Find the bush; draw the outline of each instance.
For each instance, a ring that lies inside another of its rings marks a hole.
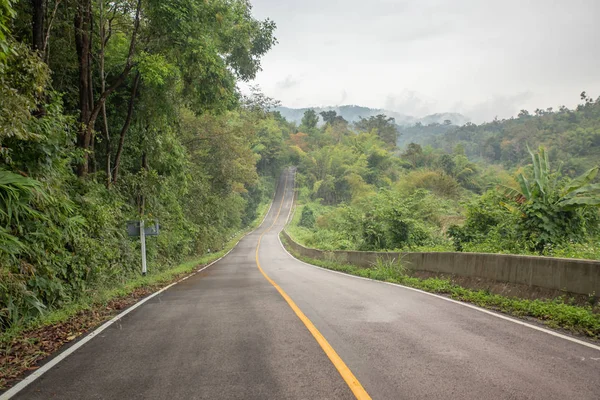
[[[307,205],[302,208],[302,210],[301,217],[299,222],[298,225],[304,227],[308,228],[310,229],[314,227],[315,222],[315,218],[313,209],[308,205]]]
[[[437,195],[445,198],[456,199],[460,196],[461,186],[455,178],[440,171],[428,170],[417,170],[409,173],[400,179],[399,188],[404,191],[411,192],[420,189],[426,189]]]

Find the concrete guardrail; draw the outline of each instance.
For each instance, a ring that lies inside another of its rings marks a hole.
[[[284,229],[282,233],[291,249],[302,256],[317,259],[332,259],[365,268],[370,267],[378,258],[402,260],[407,268],[411,270],[478,278],[527,286],[562,291],[579,294],[600,296],[600,261],[532,256],[479,253],[444,252],[405,253],[395,252],[329,251],[308,248],[296,243]]]

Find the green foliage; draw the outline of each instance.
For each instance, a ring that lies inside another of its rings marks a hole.
[[[465,210],[466,222],[461,226],[453,225],[449,227],[448,234],[452,239],[456,251],[464,251],[467,243],[494,243],[496,251],[492,251],[488,250],[487,252],[494,252],[506,248],[514,248],[516,236],[515,226],[518,221],[516,216],[500,205],[503,198],[497,191],[489,190],[480,197],[468,203]]]
[[[35,110],[38,102],[42,101],[49,78],[49,72],[47,66],[23,44],[9,40],[10,50],[5,58],[4,62],[0,63],[0,156],[7,158],[8,150],[3,148],[2,144],[6,139],[13,138],[24,140],[29,139],[34,139],[38,136],[31,130],[32,118],[31,111]]]
[[[308,204],[307,206],[306,206],[302,208],[301,217],[299,222],[298,225],[302,227],[309,228],[313,228],[315,223],[315,218],[313,210]]]
[[[531,243],[530,248],[541,252],[546,248],[568,240],[581,241],[589,229],[597,229],[598,219],[596,210],[592,211],[588,207],[600,205],[600,186],[591,184],[598,171],[597,166],[582,175],[567,183],[556,174],[551,173],[548,155],[541,147],[537,153],[530,152],[532,161],[533,175],[528,178],[522,172],[516,177],[521,190],[500,186],[501,193],[516,204],[514,206],[506,205],[509,209],[514,210],[520,214],[518,229],[526,240]]]
[[[308,130],[311,130],[316,128],[319,120],[319,118],[315,111],[312,109],[308,109],[310,110],[305,111],[303,117],[300,124]]]
[[[381,257],[379,257],[374,264],[370,267],[371,272],[369,276],[372,279],[380,280],[387,281],[385,280],[395,279],[406,276],[408,271],[406,267],[401,260],[392,259]]]
[[[360,130],[356,132],[336,121],[337,113],[324,111],[326,125],[305,135],[295,137],[289,144],[299,165],[299,202],[310,203],[316,219],[315,225],[299,225],[295,220],[290,229],[305,245],[327,250],[341,249],[374,250],[408,249],[422,251],[467,251],[501,253],[558,255],[599,258],[600,254],[597,245],[600,217],[597,209],[590,207],[598,201],[597,167],[592,168],[571,182],[556,171],[551,171],[548,153],[531,154],[533,165],[518,172],[515,178],[500,166],[491,166],[473,162],[467,155],[471,150],[463,141],[455,142],[448,152],[411,142],[401,154],[393,153],[377,132],[377,124],[391,121],[383,116],[362,120],[354,126]],[[593,102],[588,102],[587,108],[595,107]],[[501,191],[488,189],[501,186]],[[472,124],[463,128],[473,129]]]
[[[389,118],[382,114],[381,114],[367,118],[360,118],[358,122],[355,123],[357,130],[363,132],[375,132],[380,138],[384,142],[389,146],[395,147],[399,134],[395,123],[395,119],[390,117]]]
[[[404,176],[397,186],[402,190],[407,191],[413,191],[419,189],[426,189],[441,197],[451,199],[456,199],[460,197],[461,191],[460,185],[456,179],[450,175],[445,174],[435,170],[418,170],[410,172]]]
[[[418,220],[417,199],[427,195],[426,192],[418,192],[410,197],[401,199],[388,192],[382,192],[372,201],[362,204],[364,211],[360,227],[360,240],[358,246],[359,250],[371,250],[394,249],[423,245],[431,239],[431,233],[423,222]]]
[[[10,46],[8,38],[10,34],[9,25],[10,20],[16,16],[16,14],[12,6],[13,0],[0,0],[0,69],[4,62],[7,54],[11,52]]]
[[[537,110],[532,114],[523,109],[518,118],[496,120],[478,125],[468,123],[463,126],[435,126],[402,129],[404,137],[413,137],[415,142],[423,146],[429,144],[450,154],[457,145],[462,145],[466,156],[473,160],[502,165],[509,170],[529,163],[530,156],[527,150],[526,143],[532,144],[536,147],[543,145],[548,151],[548,157],[555,165],[559,162],[563,164],[561,169],[565,175],[573,177],[597,165],[597,161],[600,156],[600,98],[595,100],[585,95],[581,104],[572,110],[562,106],[558,109]]]
[[[254,19],[249,2],[242,0],[205,2],[201,0],[128,2],[92,2],[89,17],[74,3],[60,3],[51,25],[42,28],[49,33],[47,51],[32,52],[28,45],[31,37],[31,16],[25,3],[14,13],[10,2],[0,0],[0,329],[22,327],[45,312],[67,308],[100,291],[118,287],[139,276],[140,241],[126,236],[126,220],[160,220],[161,235],[147,238],[149,273],[159,275],[185,259],[222,248],[235,233],[252,223],[273,193],[275,176],[286,161],[285,143],[292,127],[268,111],[271,100],[257,92],[241,103],[236,81],[252,79],[260,68],[261,58],[275,42],[273,21]],[[88,48],[90,55],[83,63],[78,59],[83,35],[92,38]],[[73,167],[87,160],[87,177],[76,177]],[[91,138],[82,142],[83,124],[89,123]],[[78,27],[75,16],[89,19],[89,23]],[[98,114],[95,118],[84,118],[85,108]],[[137,4],[141,4],[139,28],[135,18]],[[90,70],[81,80],[82,63]],[[9,19],[13,28],[12,36],[8,34]]]

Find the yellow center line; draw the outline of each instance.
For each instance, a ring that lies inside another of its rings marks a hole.
[[[256,263],[259,270],[268,282],[272,284],[307,328],[321,347],[347,384],[357,399],[364,400],[372,399],[349,368],[325,338],[310,320],[287,294],[284,290],[275,283],[264,271],[260,266],[259,257],[259,249],[263,236],[270,231],[278,220],[285,198],[288,176],[286,175],[281,203],[275,218],[271,226],[260,235],[256,249]]]

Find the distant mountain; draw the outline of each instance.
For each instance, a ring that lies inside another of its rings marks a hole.
[[[395,118],[395,123],[401,127],[408,127],[413,126],[420,122],[423,125],[436,124],[443,124],[445,120],[450,120],[452,125],[457,125],[461,126],[470,121],[470,119],[459,113],[438,113],[425,116],[420,118],[399,113],[394,111],[381,109],[376,109],[354,105],[345,105],[341,106],[318,107],[298,108],[278,107],[274,110],[281,112],[279,113],[289,121],[294,121],[299,125],[305,111],[311,108],[318,112],[334,110],[345,119],[350,122],[357,122],[361,117],[366,118],[380,114]]]

